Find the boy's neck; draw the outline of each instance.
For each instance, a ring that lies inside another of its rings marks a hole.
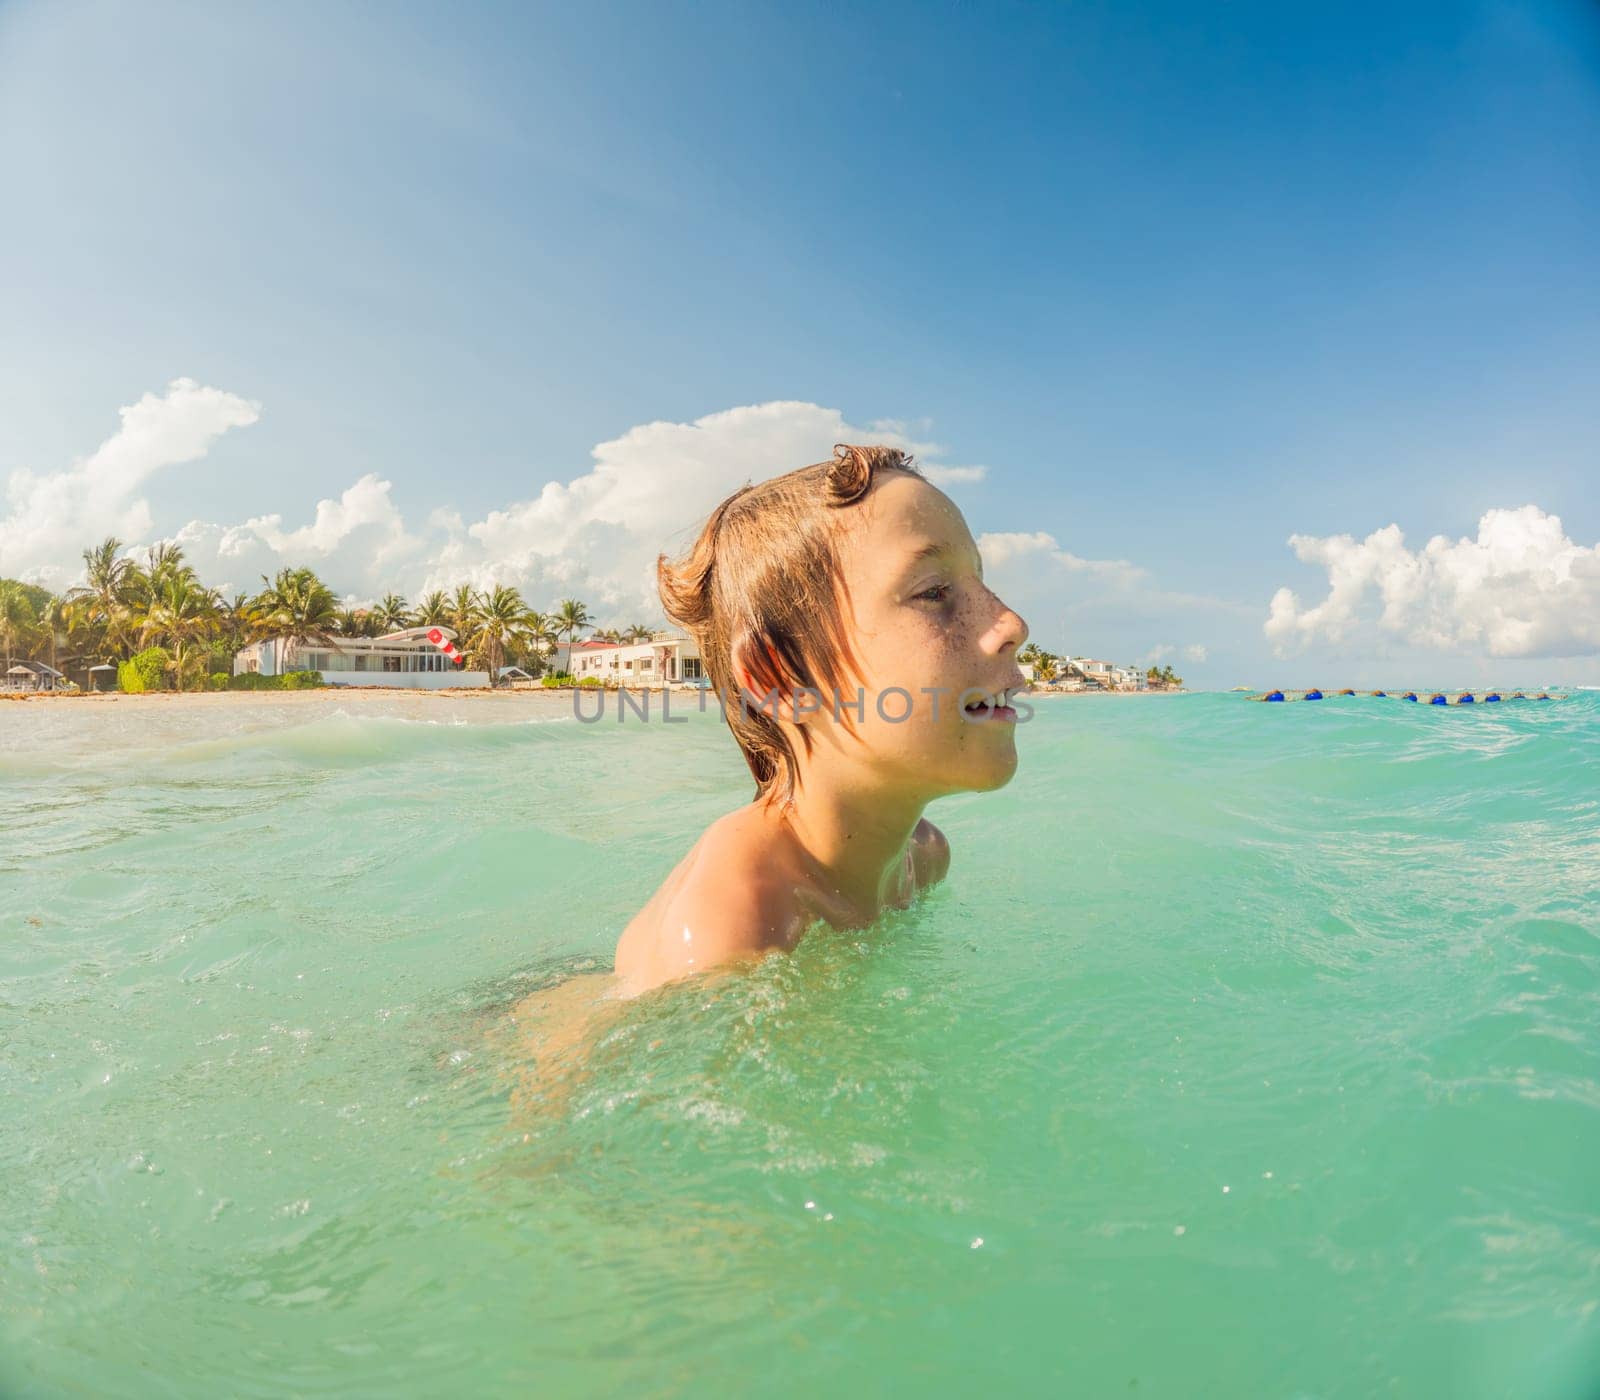
[[[918,797],[896,800],[879,789],[856,789],[844,784],[828,783],[813,773],[803,788],[798,788],[792,803],[780,811],[780,818],[833,893],[842,898],[868,923],[901,896],[908,845],[927,803]]]

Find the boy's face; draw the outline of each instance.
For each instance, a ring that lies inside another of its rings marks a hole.
[[[1014,658],[1029,634],[1025,622],[984,585],[980,556],[962,515],[948,497],[920,477],[897,471],[885,473],[852,514],[837,546],[849,594],[845,611],[853,619],[852,642],[862,674],[858,681],[846,676],[841,687],[848,700],[856,683],[866,692],[866,718],[850,717],[860,737],[859,744],[829,715],[818,716],[812,732],[822,741],[819,756],[868,769],[874,778],[929,797],[952,791],[995,789],[1010,780],[1016,768],[1015,709],[990,702],[1026,685]]]

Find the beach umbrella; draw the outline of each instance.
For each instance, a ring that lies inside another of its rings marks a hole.
[[[96,675],[109,672],[115,673],[116,667],[107,663],[101,663],[88,668],[91,681],[91,689],[98,689],[96,682]]]

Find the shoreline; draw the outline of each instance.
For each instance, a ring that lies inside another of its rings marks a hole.
[[[514,697],[564,697],[575,691],[587,693],[595,687],[455,687],[439,689],[376,686],[326,687],[298,690],[179,691],[119,692],[0,692],[0,701],[100,705],[120,703],[164,705],[223,705],[240,702],[298,705],[329,699],[367,701],[415,698],[422,700],[487,700]],[[1039,700],[1098,698],[1149,698],[1196,693],[1185,690],[1157,691],[1029,691],[1023,693],[1030,703]],[[668,687],[616,687],[634,694],[696,695],[701,688],[693,686]]]

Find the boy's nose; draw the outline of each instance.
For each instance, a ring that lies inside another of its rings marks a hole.
[[[1024,619],[996,596],[995,601],[1000,610],[985,639],[986,645],[998,654],[1009,648],[1015,651],[1025,643],[1029,635],[1029,629]]]

